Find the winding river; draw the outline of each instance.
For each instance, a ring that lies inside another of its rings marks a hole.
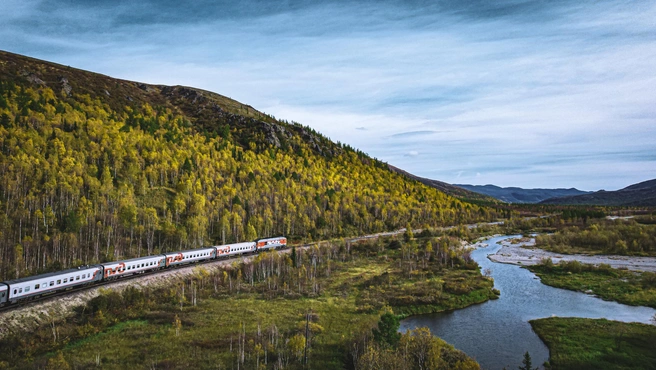
[[[534,365],[541,364],[548,360],[549,354],[547,347],[532,330],[528,320],[553,316],[566,317],[605,318],[618,321],[647,323],[656,311],[647,307],[636,307],[605,301],[590,295],[551,287],[543,284],[533,273],[519,266],[492,262],[486,256],[497,252],[501,247],[500,242],[513,236],[493,237],[487,241],[488,247],[475,250],[472,254],[473,259],[477,261],[483,270],[489,268],[495,281],[495,287],[501,291],[501,298],[452,312],[415,316],[402,320],[401,331],[425,326],[430,328],[433,334],[440,337],[477,360],[483,369],[501,370],[504,366],[511,370],[520,367],[524,352],[529,351]]]

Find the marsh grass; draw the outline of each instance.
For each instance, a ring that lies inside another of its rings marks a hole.
[[[530,321],[533,329],[547,345],[550,351],[550,364],[553,369],[574,369],[578,370],[595,369],[656,369],[656,326],[636,323],[627,323],[598,319],[566,318],[547,318]]]
[[[539,264],[525,267],[540,277],[544,284],[560,288],[583,292],[591,292],[600,298],[634,306],[647,306],[656,308],[656,274],[649,272],[638,272],[616,269],[604,264],[597,266],[579,263],[578,261],[564,262],[554,265],[548,259]]]

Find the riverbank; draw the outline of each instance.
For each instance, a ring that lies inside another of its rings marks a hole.
[[[530,240],[513,244],[510,240],[502,242],[502,248],[495,253],[488,256],[489,259],[495,262],[527,266],[539,264],[542,259],[547,258],[551,258],[554,264],[564,261],[578,261],[585,264],[590,264],[594,265],[607,264],[614,268],[621,268],[636,271],[641,271],[656,272],[656,257],[641,257],[606,255],[587,255],[577,254],[567,255],[550,252],[535,247],[535,239],[531,238]]]

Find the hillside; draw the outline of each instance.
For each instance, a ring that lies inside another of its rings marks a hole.
[[[394,166],[388,165],[389,169],[403,175],[411,179],[427,185],[454,197],[464,200],[471,200],[492,202],[496,202],[495,197],[488,196],[479,192],[471,191],[467,189],[436,180],[434,180],[417,176]]]
[[[552,189],[526,189],[515,187],[500,187],[493,185],[476,185],[454,184],[455,187],[459,187],[470,191],[486,195],[508,203],[538,203],[544,200],[555,197],[572,196],[590,193],[573,188],[567,189],[562,188]]]
[[[346,145],[332,142],[308,127],[283,122],[224,96],[188,87],[151,85],[118,79],[0,51],[0,244],[0,280],[90,263],[280,234],[297,241],[346,236],[401,228],[409,224],[438,226],[495,219],[494,210],[464,202],[390,171],[386,164]]]
[[[656,179],[653,179],[635,184],[616,191],[605,191],[603,190],[588,194],[576,196],[560,197],[548,199],[540,203],[543,204],[574,205],[590,205],[613,206],[656,206]]]

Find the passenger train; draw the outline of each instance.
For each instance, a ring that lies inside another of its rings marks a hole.
[[[77,287],[115,279],[144,272],[189,264],[207,260],[225,258],[236,255],[240,255],[282,248],[288,244],[285,237],[269,238],[259,239],[253,242],[246,242],[168,253],[88,266],[83,266],[73,269],[27,277],[10,281],[0,282],[0,306],[16,303],[36,298],[40,296]]]

